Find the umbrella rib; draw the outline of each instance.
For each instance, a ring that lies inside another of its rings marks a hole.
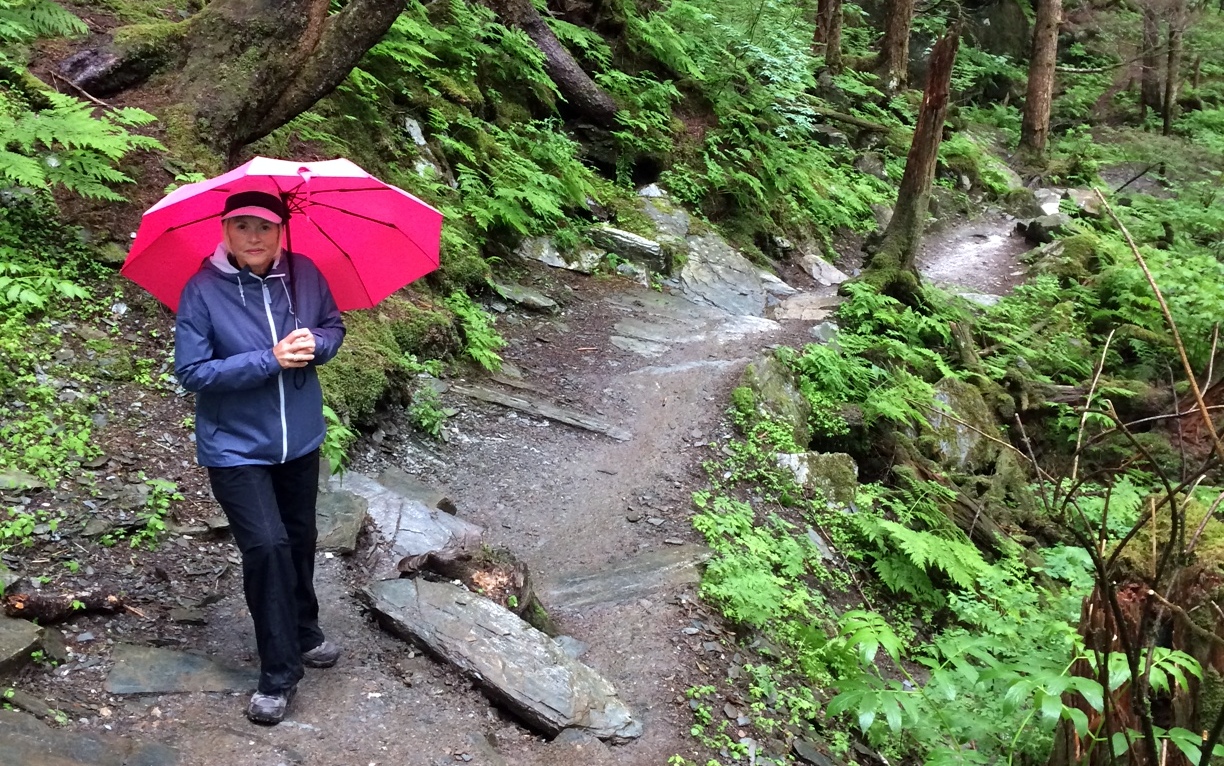
[[[392,223],[328,204],[320,202],[315,202],[312,206],[330,209],[352,217],[381,225],[390,228],[398,228]]]
[[[398,232],[405,237],[407,243],[414,247],[418,251],[429,261],[436,264],[440,262],[440,258],[436,259],[429,256],[425,249],[418,244],[409,234],[401,229],[395,224],[366,216],[341,208],[324,203],[314,202],[313,206],[327,208],[353,217],[359,219],[368,221],[379,224]],[[309,220],[322,232],[322,228],[307,216],[307,220]]]
[[[307,218],[307,220],[327,241],[331,243],[342,256],[351,263],[353,262],[351,257],[344,248],[337,243],[324,229],[311,219]],[[371,306],[375,304],[364,281],[354,265],[354,271],[357,275],[357,281],[360,285],[365,295],[366,302]]]

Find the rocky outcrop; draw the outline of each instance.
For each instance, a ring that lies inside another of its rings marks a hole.
[[[808,420],[811,413],[810,405],[798,388],[794,373],[771,352],[767,351],[748,364],[740,380],[740,386],[748,388],[752,392],[755,407],[762,416],[777,420],[790,428],[796,445],[806,446],[812,437]]]
[[[850,455],[842,453],[829,453],[808,452],[804,453],[782,454],[776,455],[779,466],[790,471],[798,485],[802,488],[819,491],[829,503],[846,509],[854,504],[858,486],[858,467]]]
[[[637,234],[605,225],[598,225],[588,229],[588,236],[593,244],[626,259],[634,262],[654,272],[663,273],[671,273],[671,262],[660,243]]]
[[[930,414],[927,419],[930,429],[925,435],[930,437],[928,443],[933,451],[933,457],[945,467],[962,472],[980,472],[991,467],[999,457],[1000,443],[988,437],[998,438],[999,426],[979,389],[965,382],[952,378],[945,378],[935,385],[935,400],[947,410]]]
[[[729,313],[744,316],[762,316],[766,303],[766,291],[756,267],[716,233],[687,237],[688,256],[680,274],[681,292],[691,300],[719,308]]]
[[[619,697],[613,685],[589,667],[569,656],[561,645],[499,605],[450,583],[403,579],[378,582],[363,590],[363,594],[386,628],[421,645],[431,653],[465,672],[491,697],[532,728],[552,737],[569,728],[582,730],[600,739],[617,742],[640,737],[643,728]]]

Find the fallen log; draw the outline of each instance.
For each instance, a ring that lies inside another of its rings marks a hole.
[[[86,613],[112,613],[124,607],[122,598],[113,590],[103,587],[86,591],[51,593],[35,590],[30,581],[22,579],[13,584],[4,594],[1,601],[6,615],[10,617],[32,620],[42,624],[58,622]]]

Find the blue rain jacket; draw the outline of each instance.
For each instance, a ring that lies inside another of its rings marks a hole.
[[[232,265],[222,244],[184,287],[176,320],[175,373],[182,386],[196,394],[196,435],[198,464],[208,467],[282,463],[305,455],[322,445],[325,434],[321,389],[315,367],[335,357],[346,330],[325,279],[307,257],[293,254],[293,279],[298,283],[291,302],[284,254],[278,258],[264,278]],[[316,343],[313,362],[303,368],[281,369],[271,348],[299,326],[312,329]]]

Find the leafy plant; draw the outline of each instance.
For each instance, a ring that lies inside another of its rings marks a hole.
[[[500,369],[502,359],[495,351],[506,346],[506,341],[495,331],[493,317],[474,303],[465,293],[455,292],[446,301],[446,306],[459,317],[461,329],[465,344],[465,353],[487,370],[494,372]]]

